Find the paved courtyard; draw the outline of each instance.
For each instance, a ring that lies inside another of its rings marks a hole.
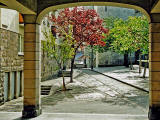
[[[134,69],[133,70],[129,70],[131,69],[124,67],[126,66],[122,66],[108,67],[104,67],[94,68],[94,70],[104,74],[112,77],[117,79],[128,83],[139,87],[144,89],[148,91],[149,91],[149,70],[147,67],[146,72],[146,76],[144,79],[143,76],[142,78],[144,69],[142,66],[142,71],[143,72],[139,73],[139,67],[138,65],[134,65]]]
[[[63,120],[69,120],[69,115],[70,116],[75,117],[76,115],[78,120],[79,120],[78,114],[82,114],[82,116],[85,116],[89,118],[92,116],[91,115],[95,116],[95,120],[98,120],[98,116],[103,119],[99,119],[101,120],[105,119],[102,117],[109,115],[111,119],[116,120],[116,115],[120,117],[123,120],[143,120],[147,119],[148,109],[148,93],[137,89],[130,86],[124,85],[124,84],[107,77],[95,72],[91,71],[87,69],[84,69],[80,70],[76,70],[76,74],[77,74],[74,78],[74,82],[72,83],[68,83],[69,79],[70,78],[66,78],[67,86],[69,90],[65,92],[61,90],[61,86],[62,78],[58,78],[53,80],[51,80],[41,83],[44,85],[52,85],[54,92],[53,91],[51,95],[44,96],[43,95],[41,99],[42,103],[42,108],[43,112],[45,115],[43,116],[54,116],[58,118],[54,120],[62,119],[60,117],[61,114],[65,119]],[[0,111],[3,112],[21,112],[22,110],[22,102],[23,98],[18,98],[20,99],[10,101],[10,102],[6,103],[0,107]],[[90,119],[85,118],[84,120],[88,120]],[[116,113],[115,117],[112,115]],[[63,116],[67,115],[68,117],[68,118]],[[145,86],[140,86],[143,87]],[[128,115],[128,119],[127,118]]]

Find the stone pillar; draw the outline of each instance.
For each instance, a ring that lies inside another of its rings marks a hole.
[[[40,91],[40,85],[41,73],[40,54],[40,46],[41,46],[39,38],[39,26],[36,22],[36,16],[34,15],[24,15],[24,23],[25,21],[24,30],[24,99],[23,103],[24,105],[22,115],[23,118],[28,118],[35,117],[41,114],[41,108]]]
[[[152,14],[151,16],[151,20],[149,34],[149,61],[150,83],[150,88],[149,97],[150,101],[149,108],[149,120],[160,120],[160,14]]]

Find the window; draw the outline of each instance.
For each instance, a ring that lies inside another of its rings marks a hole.
[[[23,85],[22,80],[22,71],[18,71],[17,74],[17,80],[16,85],[17,83],[16,87],[17,93],[17,97],[18,97],[22,95],[22,83]]]
[[[18,36],[18,55],[24,55],[23,51],[24,43],[24,38],[20,33]]]

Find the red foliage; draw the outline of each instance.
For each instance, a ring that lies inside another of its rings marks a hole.
[[[76,46],[79,47],[83,45],[82,43],[85,43],[89,45],[98,45],[105,46],[105,42],[101,41],[103,40],[100,40],[104,38],[102,34],[104,33],[108,33],[108,29],[104,28],[103,25],[103,21],[98,15],[95,10],[90,9],[86,10],[84,8],[80,7],[76,7],[72,9],[67,8],[63,10],[60,12],[59,13],[57,17],[53,15],[50,19],[53,24],[53,26],[56,26],[56,32],[61,34],[61,29],[66,30],[64,31],[68,32],[69,25],[73,25],[73,36],[76,41]]]

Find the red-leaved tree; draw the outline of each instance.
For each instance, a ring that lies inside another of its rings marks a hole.
[[[82,7],[75,7],[73,8],[67,8],[59,12],[57,16],[53,15],[50,18],[50,20],[55,28],[53,32],[56,32],[56,35],[60,36],[59,37],[63,36],[63,32],[65,31],[67,33],[69,29],[69,26],[72,26],[73,30],[72,29],[73,34],[72,38],[73,36],[74,39],[72,47],[74,48],[74,52],[75,52],[73,59],[71,61],[71,77],[70,82],[73,82],[73,68],[75,56],[77,51],[79,47],[83,47],[85,45],[89,45],[93,46],[94,45],[98,45],[105,46],[106,44],[101,40],[104,38],[103,33],[108,33],[108,29],[104,28],[103,25],[103,21],[99,16],[95,10],[91,9],[89,9],[87,10]]]

